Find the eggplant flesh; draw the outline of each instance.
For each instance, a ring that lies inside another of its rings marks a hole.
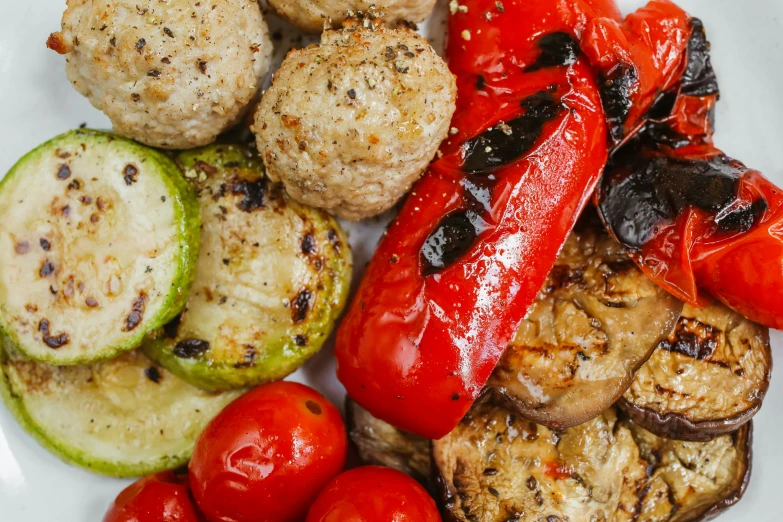
[[[381,420],[376,418],[360,405],[347,398],[346,403],[346,419],[350,438],[356,447],[361,461],[365,464],[386,466],[407,474],[432,490],[431,475],[430,440],[400,430]]]
[[[737,502],[745,491],[750,473],[751,424],[746,424],[734,433],[718,437],[708,442],[685,442],[660,438],[628,420],[618,417],[618,410],[611,408],[591,421],[580,426],[558,431],[521,419],[509,409],[486,402],[476,405],[454,431],[432,445],[432,454],[447,520],[471,522],[617,522],[622,521],[661,522],[689,522],[709,519]]]
[[[704,441],[735,430],[752,418],[759,409],[769,386],[772,364],[768,329],[745,318],[717,302],[703,309],[686,306],[674,332],[660,344],[646,364],[637,373],[631,386],[618,404],[634,422],[662,437],[686,440]]]
[[[634,374],[645,362],[659,343],[669,335],[680,316],[682,303],[657,286],[641,272],[617,243],[589,216],[584,216],[567,241],[551,273],[488,383],[488,387],[510,404],[525,418],[550,427],[563,428],[581,424],[601,414],[621,397],[631,384]]]

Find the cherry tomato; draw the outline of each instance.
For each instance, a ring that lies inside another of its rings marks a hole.
[[[188,478],[186,474],[178,474],[169,471],[156,474],[142,479],[134,483],[122,491],[115,500],[104,517],[103,522],[202,522],[206,520],[199,514],[189,494]]]
[[[409,476],[393,469],[375,466],[366,466],[344,472],[331,481],[317,498],[309,511],[306,522],[440,522],[441,518],[435,503],[424,488]]]
[[[347,436],[342,419],[337,409],[315,390],[294,382],[278,382],[256,388],[233,402],[214,418],[198,439],[190,465],[190,483],[196,503],[211,522],[300,522],[314,499],[328,481],[344,468],[347,450]]]

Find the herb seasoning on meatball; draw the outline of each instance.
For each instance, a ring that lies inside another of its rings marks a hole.
[[[291,196],[302,203],[325,209],[344,219],[357,220],[380,214],[393,206],[422,174],[448,132],[451,118],[455,110],[456,83],[447,66],[423,37],[407,29],[387,29],[379,20],[359,16],[348,20],[342,30],[324,32],[320,45],[292,51],[275,74],[272,85],[261,98],[254,125],[258,148],[271,179],[283,182]]]
[[[173,0],[162,2],[155,0],[68,0],[62,23],[62,31],[51,35],[46,45],[66,57],[66,73],[73,86],[109,117],[117,133],[149,145],[164,148],[190,148],[211,143],[217,135],[239,121],[258,92],[271,63],[272,45],[260,7],[255,0],[225,0],[220,2]]]

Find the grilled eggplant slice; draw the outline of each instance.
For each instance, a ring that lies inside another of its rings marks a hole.
[[[87,130],[76,130],[54,138],[23,157],[0,183],[0,327],[28,358],[58,365],[83,364],[106,359],[138,346],[149,332],[169,322],[183,307],[194,275],[199,243],[200,216],[195,194],[179,172],[174,162],[161,153],[111,134]]]
[[[634,374],[648,358],[660,341],[671,333],[680,315],[682,303],[654,284],[628,258],[619,245],[605,233],[593,216],[585,216],[569,238],[543,288],[487,385],[512,404],[523,417],[551,427],[568,427],[578,425],[599,415],[613,404],[631,384]]]
[[[620,420],[614,407],[587,423],[558,432],[519,418],[510,410],[485,402],[475,406],[458,427],[443,439],[433,442],[432,456],[448,517],[452,520],[468,522],[525,522],[602,521],[687,522],[703,520],[736,503],[744,492],[750,474],[750,425],[706,443],[674,441],[660,438],[627,420]]]
[[[338,223],[324,212],[304,206],[288,198],[279,185],[270,183],[264,175],[260,160],[245,148],[232,145],[217,145],[179,154],[178,160],[185,174],[197,186],[203,221],[201,247],[193,290],[182,314],[143,346],[146,354],[186,381],[208,390],[237,389],[283,378],[294,371],[319,350],[330,334],[346,300],[352,268],[350,247]]]
[[[148,359],[138,350],[127,352],[110,361],[90,365],[55,367],[24,358],[6,338],[0,350],[0,395],[17,422],[44,447],[65,461],[97,473],[119,477],[139,476],[181,466],[189,459],[196,439],[204,427],[218,412],[241,393],[236,391],[219,394],[210,394],[186,383]]]
[[[346,398],[346,420],[350,437],[357,449],[362,463],[370,465],[381,465],[395,469],[409,475],[430,489],[431,485],[430,477],[431,473],[430,440],[404,432],[373,416],[360,405],[348,398]]]
[[[768,329],[745,318],[717,302],[701,310],[686,305],[675,331],[661,343],[648,361],[637,374],[631,386],[618,403],[634,422],[663,437],[685,440],[704,441],[735,430],[748,421],[759,409],[768,388],[772,365]]]

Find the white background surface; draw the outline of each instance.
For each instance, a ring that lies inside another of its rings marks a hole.
[[[783,187],[783,0],[678,0],[692,14],[703,19],[713,46],[713,58],[723,92],[717,115],[717,144],[729,154],[762,171]],[[0,12],[0,177],[25,153],[40,143],[83,122],[94,128],[109,128],[108,120],[72,89],[65,76],[63,58],[45,48],[47,34],[58,29],[65,0],[0,0],[3,8]],[[127,482],[103,478],[64,464],[41,448],[17,426],[8,413],[0,405],[0,522],[99,522],[108,505]],[[755,421],[753,477],[744,501],[721,517],[720,521],[783,521],[783,440],[783,377],[775,374],[765,404]],[[341,405],[343,391],[334,378],[334,364],[329,353],[322,353],[293,377],[318,387],[332,400]],[[351,228],[357,267],[362,267],[372,252],[378,226]],[[783,357],[783,334],[773,333],[773,355]],[[442,31],[441,17],[424,26],[433,37]],[[618,0],[625,12],[643,4],[641,0]]]

